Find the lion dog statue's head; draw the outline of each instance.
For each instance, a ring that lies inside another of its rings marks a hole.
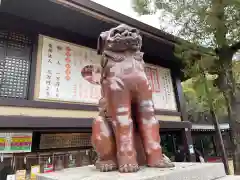
[[[142,39],[138,30],[127,25],[123,24],[120,25],[107,31],[101,33],[98,39],[98,45],[97,50],[98,54],[102,54],[104,50],[106,50],[114,52],[135,51],[139,51],[141,49],[142,43]]]

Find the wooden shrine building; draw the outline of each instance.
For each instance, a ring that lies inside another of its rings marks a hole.
[[[191,135],[191,124],[187,120],[183,98],[180,76],[181,61],[174,56],[174,45],[176,38],[164,32],[88,0],[2,0],[0,7],[0,139],[0,154],[2,161],[0,167],[4,164],[5,170],[5,175],[24,169],[28,172],[35,166],[39,165],[42,172],[46,172],[64,168],[78,166],[90,163],[88,159],[91,153],[91,144],[90,139],[92,122],[98,111],[97,104],[100,94],[100,86],[90,81],[93,76],[93,68],[99,64],[99,57],[96,53],[97,39],[100,33],[119,24],[124,23],[139,29],[143,37],[143,45],[144,59],[146,63],[146,69],[150,82],[154,86],[153,99],[156,110],[156,116],[161,126],[162,146],[168,155],[173,156],[179,145],[184,145],[190,161],[193,154],[193,149]]]

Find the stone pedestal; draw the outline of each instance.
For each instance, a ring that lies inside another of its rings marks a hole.
[[[236,176],[228,175],[230,176],[225,176],[225,177],[218,179],[221,180],[240,180],[240,176]]]
[[[206,163],[202,164],[198,163],[176,163],[176,167],[168,169],[162,169],[142,167],[141,170],[136,173],[131,173],[123,174],[116,171],[110,172],[100,172],[96,170],[94,166],[87,166],[83,167],[66,169],[64,170],[47,174],[40,174],[37,176],[37,180],[214,180],[220,178],[226,177],[223,164],[221,163]]]

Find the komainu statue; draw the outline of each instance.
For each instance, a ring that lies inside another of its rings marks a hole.
[[[155,118],[153,101],[152,100],[152,91],[144,70],[143,54],[140,50],[142,45],[142,39],[137,29],[136,29],[123,24],[118,26],[100,34],[98,41],[98,54],[102,54],[101,67],[101,81],[102,97],[99,103],[99,116],[94,120],[92,128],[92,144],[98,154],[98,159],[95,165],[101,171],[107,171],[118,170],[121,172],[134,172],[138,171],[140,165],[146,165],[150,167],[166,168],[167,167],[174,167],[174,165],[167,157],[162,154],[162,150],[160,145],[159,124],[158,120]]]

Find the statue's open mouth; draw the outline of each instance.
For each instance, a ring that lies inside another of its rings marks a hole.
[[[122,41],[135,41],[136,43],[140,43],[140,42],[139,38],[130,36],[116,36],[118,37],[114,37],[113,40],[113,41],[117,42]]]
[[[134,46],[132,47],[139,46],[140,42],[139,38],[127,37],[117,36],[119,37],[114,38],[112,42],[113,43],[116,45],[118,44],[125,45],[127,46],[125,47]]]

